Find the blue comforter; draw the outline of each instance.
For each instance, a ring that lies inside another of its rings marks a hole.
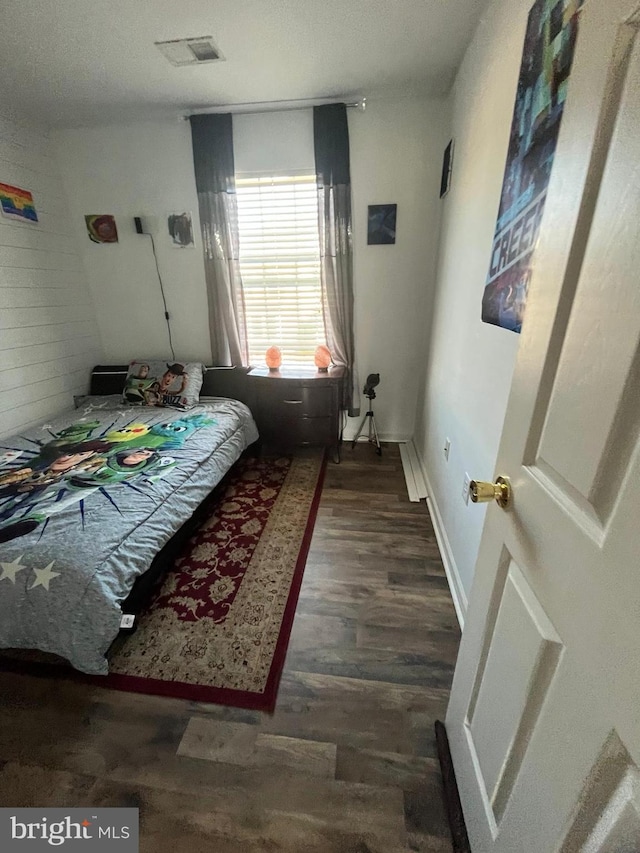
[[[127,597],[137,576],[145,572],[160,549],[182,525],[250,443],[257,439],[257,430],[247,406],[235,401],[215,397],[186,412],[147,407],[134,409],[124,405],[119,397],[85,398],[82,407],[36,429],[0,441],[0,648],[32,648],[62,656],[81,672],[107,674],[106,652],[119,631],[122,601]]]

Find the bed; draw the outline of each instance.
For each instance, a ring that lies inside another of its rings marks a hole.
[[[0,648],[29,648],[66,658],[78,670],[92,674],[108,673],[107,651],[120,630],[122,614],[135,586],[169,548],[172,541],[242,453],[259,436],[248,406],[244,369],[207,369],[198,406],[185,411],[163,408],[126,406],[121,395],[127,368],[122,366],[100,366],[93,370],[90,394],[78,401],[78,407],[41,426],[0,441]]]

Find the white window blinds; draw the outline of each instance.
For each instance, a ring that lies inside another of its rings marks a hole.
[[[325,343],[321,297],[316,178],[314,174],[290,176],[236,177],[240,243],[240,268],[244,293],[250,363],[263,366],[266,349],[272,345],[280,346],[283,356],[283,366],[313,365],[314,352],[318,344]]]

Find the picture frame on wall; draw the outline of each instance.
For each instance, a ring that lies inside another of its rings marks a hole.
[[[440,198],[446,196],[450,188],[453,164],[454,144],[453,138],[448,144],[445,149],[443,157],[440,192]]]
[[[194,248],[195,244],[193,232],[192,213],[189,211],[175,211],[168,214],[167,219],[167,226],[172,246],[179,248]]]
[[[85,216],[85,221],[88,237],[93,243],[100,244],[114,244],[119,242],[115,216],[108,214],[90,214]]]
[[[397,204],[368,205],[368,225],[367,238],[368,245],[384,245],[395,244],[396,238]]]

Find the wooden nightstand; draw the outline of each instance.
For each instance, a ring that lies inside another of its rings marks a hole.
[[[290,448],[298,446],[323,446],[329,448],[338,460],[340,436],[340,403],[345,368],[335,367],[326,373],[310,369],[270,371],[267,367],[251,369],[248,374],[248,381],[252,387],[253,411],[263,444],[280,448]]]

